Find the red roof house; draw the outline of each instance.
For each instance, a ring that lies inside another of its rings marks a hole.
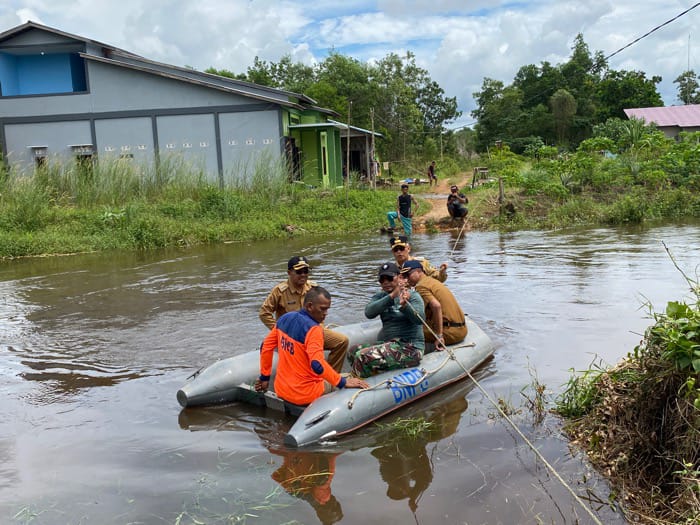
[[[653,122],[659,130],[663,131],[666,136],[670,138],[677,138],[681,131],[700,131],[700,104],[663,107],[656,107],[623,109],[628,118],[635,118],[643,120],[648,124]]]

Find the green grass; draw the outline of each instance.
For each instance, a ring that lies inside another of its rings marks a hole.
[[[15,172],[0,172],[0,258],[119,249],[136,250],[226,242],[243,242],[310,234],[333,235],[375,231],[386,222],[386,212],[395,208],[396,188],[372,190],[359,184],[348,188],[318,189],[302,183],[288,183],[286,167],[270,157],[261,157],[253,167],[246,166],[224,173],[225,189],[219,187],[218,181],[208,179],[203,170],[176,157],[163,158],[157,170],[128,160],[102,160],[94,164],[48,164],[29,177]],[[511,161],[492,165],[494,176],[503,176],[506,203],[514,205],[515,214],[499,214],[498,183],[486,184],[468,192],[470,210],[469,221],[472,229],[497,229],[507,231],[642,223],[651,220],[700,217],[700,193],[685,187],[625,184],[626,171],[620,175],[605,163],[592,172],[582,160],[578,161],[587,175],[575,184],[564,185],[574,171]],[[603,170],[610,175],[605,191],[594,183]],[[420,201],[422,193],[432,190],[425,184],[411,190]],[[428,232],[440,231],[434,220],[425,224]]]
[[[416,439],[432,432],[436,430],[434,422],[429,421],[422,417],[416,417],[414,418],[399,418],[389,423],[374,423],[379,429],[390,431],[394,438],[401,436],[412,439]]]
[[[125,160],[104,161],[91,167],[49,165],[30,178],[9,172],[0,183],[0,258],[59,253],[72,253],[116,249],[146,249],[236,241],[282,238],[302,234],[336,234],[375,230],[385,222],[385,212],[394,207],[396,190],[318,189],[288,183],[283,167],[262,159],[248,179],[232,181],[226,189],[221,189],[216,182],[207,181],[203,174],[171,159],[162,163],[158,171],[150,171]]]

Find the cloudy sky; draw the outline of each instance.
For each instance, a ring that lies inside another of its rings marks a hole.
[[[485,76],[510,83],[520,66],[548,61],[556,65],[568,58],[575,35],[582,33],[592,52],[601,51],[607,56],[688,9],[693,9],[608,60],[613,69],[639,70],[664,77],[659,89],[666,105],[679,104],[674,79],[689,67],[700,74],[700,30],[700,5],[695,1],[657,0],[487,0],[118,0],[2,0],[0,7],[0,32],[29,20],[119,47],[155,60],[202,70],[210,66],[244,73],[256,55],[268,61],[278,61],[285,53],[306,64],[322,60],[332,49],[363,61],[382,59],[388,52],[405,53],[408,49],[450,96],[455,96],[464,115],[451,128],[470,124],[473,120],[469,114],[474,107],[473,92],[478,91]]]

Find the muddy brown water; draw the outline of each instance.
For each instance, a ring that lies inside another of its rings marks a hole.
[[[256,313],[269,288],[284,278],[288,256],[305,253],[314,263],[312,277],[335,295],[328,322],[340,324],[358,320],[366,301],[376,289],[375,269],[390,256],[387,237],[365,236],[226,245],[177,251],[97,254],[0,262],[0,523],[65,524],[384,523],[505,524],[528,523],[587,524],[593,520],[469,381],[455,385],[383,420],[421,416],[434,423],[434,431],[409,440],[384,427],[371,426],[328,446],[302,450],[285,450],[281,437],[292,422],[260,409],[241,405],[181,411],[174,395],[189,374],[219,358],[256,348],[266,332]],[[642,304],[648,300],[658,309],[686,295],[687,285],[663,249],[664,240],[684,269],[693,276],[700,251],[700,223],[633,229],[593,229],[565,232],[471,233],[455,242],[456,233],[414,237],[414,253],[451,265],[448,283],[464,308],[498,345],[494,358],[475,375],[485,390],[518,410],[513,420],[604,524],[626,523],[619,511],[607,503],[609,488],[570,447],[553,415],[537,424],[524,405],[534,376],[546,387],[550,398],[561,392],[571,369],[582,370],[594,362],[615,363],[636,345],[649,322]]]

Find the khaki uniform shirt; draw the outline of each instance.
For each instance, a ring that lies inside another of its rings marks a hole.
[[[441,270],[432,266],[430,262],[426,259],[422,257],[410,257],[410,259],[417,260],[421,264],[424,274],[435,279],[441,282],[445,282],[447,278],[447,273],[445,270]]]
[[[467,330],[465,324],[465,316],[459,304],[454,296],[446,286],[435,279],[428,276],[423,276],[418,282],[415,287],[416,291],[421,295],[426,307],[426,321],[432,328],[433,324],[433,314],[428,305],[432,299],[436,299],[440,304],[442,309],[443,325],[443,332],[446,344],[452,344],[461,340],[466,336]],[[430,341],[434,340],[432,334],[426,333],[426,340]]]
[[[277,285],[273,288],[261,307],[259,311],[259,319],[270,329],[272,329],[277,319],[287,312],[297,311],[302,309],[303,299],[306,294],[312,287],[317,286],[314,281],[308,280],[301,290],[294,289],[288,280]]]

